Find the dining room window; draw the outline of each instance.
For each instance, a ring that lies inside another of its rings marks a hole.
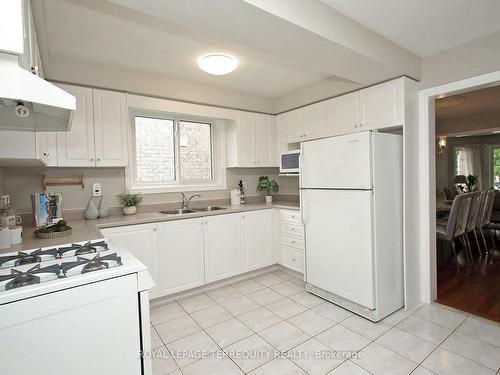
[[[492,180],[492,186],[493,186],[495,190],[500,190],[500,146],[494,146],[492,147],[491,148],[491,164],[492,168],[491,172]]]

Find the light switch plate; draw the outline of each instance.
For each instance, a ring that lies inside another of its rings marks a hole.
[[[101,185],[100,183],[94,183],[92,186],[92,196],[97,197],[98,197],[102,196]]]

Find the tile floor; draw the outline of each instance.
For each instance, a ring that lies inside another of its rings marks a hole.
[[[223,375],[250,373],[254,375],[315,374],[343,375],[348,374],[446,374],[461,375],[500,374],[500,324],[492,322],[436,304],[423,306],[411,312],[399,311],[380,322],[375,324],[306,292],[302,280],[278,270],[177,300],[164,305],[154,307],[151,311],[153,358],[153,375],[180,375],[212,374]]]

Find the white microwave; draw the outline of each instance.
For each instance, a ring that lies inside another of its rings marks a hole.
[[[300,156],[301,150],[292,150],[290,151],[282,152],[280,159],[280,174],[299,174],[299,166]]]

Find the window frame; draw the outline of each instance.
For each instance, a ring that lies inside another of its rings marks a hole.
[[[494,153],[493,155],[494,149],[500,149],[500,144],[491,144],[489,145],[488,146],[489,150],[488,151],[488,157],[487,161],[488,165],[488,174],[487,178],[491,188],[492,188],[496,191],[500,191],[499,190],[495,189],[495,183],[493,180],[495,175],[493,170],[494,166]]]
[[[147,110],[134,109],[129,112],[129,119],[130,139],[129,166],[126,170],[126,186],[128,191],[133,192],[139,192],[143,194],[170,193],[173,192],[196,191],[227,190],[224,127],[224,121],[219,119],[176,113]],[[136,177],[136,144],[135,117],[145,117],[149,118],[170,120],[174,121],[175,172],[176,180],[171,182],[161,183],[138,183]],[[181,121],[190,122],[197,122],[210,125],[211,130],[212,180],[181,180],[180,150],[180,137],[179,124]]]

